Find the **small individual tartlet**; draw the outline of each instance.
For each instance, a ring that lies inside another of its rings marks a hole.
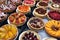
[[[26,14],[30,12],[31,10],[30,6],[24,5],[19,5],[16,10],[17,13],[22,13]]]
[[[1,32],[0,33],[1,36],[0,37],[1,40],[14,40],[18,35],[18,30],[16,26],[11,24],[5,24],[7,25],[3,25],[0,29]]]
[[[58,40],[56,38],[50,37],[45,37],[47,38],[43,38],[43,40]]]
[[[55,3],[52,3],[49,7],[54,10],[60,10],[60,5]]]
[[[35,6],[35,0],[24,0],[22,4],[25,5],[27,5],[31,7]]]
[[[21,34],[19,37],[19,40],[40,40],[40,36],[35,32],[30,30],[26,31],[25,31],[22,33]]]
[[[38,7],[47,8],[48,7],[48,3],[44,2],[38,2],[36,6]]]
[[[43,29],[44,25],[44,23],[41,18],[36,17],[32,17],[32,19],[31,17],[27,23],[27,26],[32,30],[39,31],[37,30]]]
[[[25,23],[27,18],[26,17],[23,13],[12,13],[8,18],[8,22],[9,24],[13,24],[17,26],[21,26]]]
[[[9,0],[16,5],[17,5],[21,4],[22,0]]]
[[[52,20],[48,21],[45,25],[45,29],[46,33],[53,37],[60,38],[60,21]]]
[[[52,11],[48,12],[48,16],[47,14],[48,19],[53,20],[55,20],[60,21],[60,12],[55,10],[50,10]]]
[[[8,15],[8,14],[1,11],[0,12],[0,22],[1,22],[7,19]]]
[[[44,8],[38,7],[34,9],[33,14],[34,16],[44,18],[47,14],[47,10]]]

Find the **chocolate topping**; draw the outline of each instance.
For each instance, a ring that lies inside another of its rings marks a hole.
[[[40,2],[39,5],[44,6],[48,6],[48,4],[44,2]]]
[[[37,10],[36,8],[36,12],[38,12],[38,14],[45,14],[46,12],[47,11],[42,8],[38,8]]]
[[[53,29],[51,30],[58,31],[59,29],[59,28],[53,25],[51,28]]]

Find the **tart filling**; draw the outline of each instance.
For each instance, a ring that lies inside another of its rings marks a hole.
[[[1,21],[6,19],[8,15],[1,11],[0,12],[0,23]]]
[[[38,1],[37,6],[41,7],[39,6],[43,7],[47,7],[48,5],[48,3],[44,2],[39,2]]]
[[[33,12],[33,14],[34,16],[44,18],[47,14],[47,10],[45,8],[37,7],[39,8],[35,8]]]
[[[29,6],[25,5],[21,5],[19,6],[18,6],[16,11],[19,13],[19,12],[27,14],[26,13],[30,12],[30,10],[31,10]]]
[[[35,1],[33,0],[24,0],[23,3],[24,5],[33,6],[35,5]]]
[[[60,3],[60,0],[51,0],[55,3]]]
[[[40,18],[34,17],[33,17],[27,22],[29,23],[27,23],[29,27],[31,27],[33,29],[37,29],[38,30],[44,27],[44,23],[43,22]]]
[[[9,23],[14,24],[18,26],[19,26],[23,25],[26,21],[26,16],[24,14],[20,13],[15,13],[11,14],[8,18],[8,23],[11,24]]]
[[[18,33],[18,30],[16,26],[11,24],[7,24],[1,27],[3,28],[0,28],[0,36],[1,34],[0,39],[4,40],[2,39],[7,40],[14,40]]]
[[[38,8],[37,10],[36,8],[36,12],[39,14],[44,15],[46,12],[47,11],[42,8]]]
[[[56,20],[60,20],[60,12],[58,11],[50,11],[48,14],[48,16],[52,19]]]
[[[9,1],[7,5],[3,4],[0,5],[0,10],[4,12],[11,12],[15,10],[16,9],[16,5],[11,3],[12,2],[10,2]]]
[[[19,40],[40,40],[40,37],[36,32],[29,30],[24,32],[20,35]]]
[[[20,4],[21,2],[21,0],[10,0],[12,3],[16,4]]]

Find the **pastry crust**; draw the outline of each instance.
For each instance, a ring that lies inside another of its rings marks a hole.
[[[22,33],[21,34],[19,37],[19,40],[23,40],[22,37],[24,37],[24,34],[27,33],[31,32],[35,34],[33,35],[36,35],[38,39],[39,40],[40,40],[40,36],[35,32],[31,30],[27,30],[29,31],[25,31]]]
[[[33,12],[33,15],[40,18],[45,18],[48,13],[47,14],[47,10],[46,13],[42,15],[43,14],[38,14],[36,11],[36,9],[41,8],[39,7],[37,8],[35,8]],[[44,8],[43,7],[43,9],[44,9]]]
[[[39,31],[37,30],[43,29],[44,25],[44,23],[41,18],[36,17],[32,17],[32,19],[31,17],[27,23],[28,27],[32,30]],[[39,28],[35,28],[31,26],[30,21],[34,19],[34,18],[38,18],[39,19],[43,22],[43,26]]]

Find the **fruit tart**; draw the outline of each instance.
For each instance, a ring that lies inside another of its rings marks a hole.
[[[44,18],[47,14],[47,10],[44,8],[38,7],[34,9],[33,14],[34,16]]]
[[[48,38],[43,38],[43,40],[58,40],[56,38],[50,37],[46,37]]]
[[[0,12],[0,22],[1,22],[7,19],[8,14],[1,11]]]
[[[51,19],[60,21],[60,12],[55,10],[50,10],[52,11],[48,12],[48,16],[47,14],[48,19]]]
[[[60,10],[60,5],[55,3],[52,3],[49,7],[54,10]]]
[[[30,6],[24,5],[19,5],[17,8],[16,12],[18,13],[22,13],[26,14],[30,12],[31,11]]]
[[[12,12],[16,9],[16,5],[14,4],[9,1],[8,2],[7,4],[0,4],[0,10],[7,13],[8,12]]]
[[[35,6],[35,0],[24,0],[23,3],[23,5],[27,5],[31,7]]]
[[[21,4],[22,0],[9,0],[16,5],[17,5]]]
[[[36,6],[38,7],[47,8],[48,7],[48,3],[44,2],[38,2]]]
[[[26,21],[26,16],[22,13],[12,13],[8,18],[8,22],[9,24],[13,24],[17,26],[22,26]]]
[[[48,21],[45,25],[45,29],[46,33],[53,37],[60,38],[60,21],[52,20]]]
[[[0,38],[4,40],[14,40],[18,34],[18,30],[16,26],[11,24],[5,24],[7,25],[3,25],[1,30],[1,27],[0,30],[1,31],[0,34],[1,35]]]
[[[30,30],[26,31],[25,31],[22,33],[21,34],[19,37],[19,40],[40,40],[40,36],[35,32]]]
[[[44,23],[41,18],[36,17],[32,17],[32,19],[31,17],[27,23],[27,26],[31,29],[37,31],[43,28],[44,27]]]

